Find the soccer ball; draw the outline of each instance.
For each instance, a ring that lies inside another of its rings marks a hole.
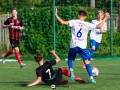
[[[53,83],[51,86],[52,89],[56,89],[56,87]]]
[[[96,67],[92,67],[92,72],[94,77],[95,77],[99,75],[99,71]]]

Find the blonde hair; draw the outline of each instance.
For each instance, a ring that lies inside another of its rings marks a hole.
[[[100,13],[102,13],[104,16],[104,12],[102,10],[98,10],[97,15]]]

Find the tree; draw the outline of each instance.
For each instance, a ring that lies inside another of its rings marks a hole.
[[[95,8],[95,0],[90,0],[90,7]]]

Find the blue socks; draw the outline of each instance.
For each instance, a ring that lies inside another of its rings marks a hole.
[[[73,82],[74,80],[74,74],[73,67],[72,60],[68,60],[67,62],[70,70],[70,77]]]
[[[92,71],[90,64],[86,64],[86,68],[89,75],[89,76],[93,76]]]
[[[67,62],[69,67],[70,68],[68,69],[73,68],[72,60],[68,60]]]
[[[96,50],[91,49],[90,52],[90,57],[89,62],[92,57],[95,51]]]

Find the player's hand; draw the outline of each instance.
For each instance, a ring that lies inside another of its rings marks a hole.
[[[15,23],[10,23],[9,25],[11,28],[14,24]]]
[[[29,84],[27,85],[25,85],[29,87],[33,85]]]
[[[23,30],[24,28],[25,27],[18,26],[18,29]]]
[[[55,50],[51,50],[50,52],[51,54],[55,54]]]
[[[56,7],[55,14],[56,16],[58,13],[58,11]]]
[[[110,15],[107,11],[105,14],[105,18],[109,19]]]

